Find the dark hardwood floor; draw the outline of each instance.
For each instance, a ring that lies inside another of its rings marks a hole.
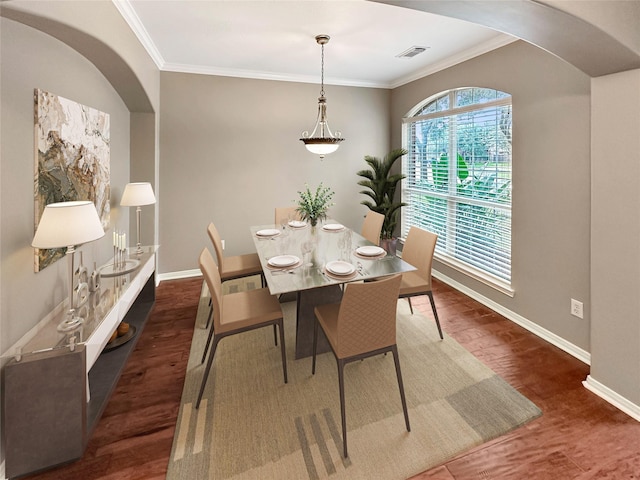
[[[451,336],[541,408],[544,415],[520,429],[465,453],[440,466],[416,476],[412,480],[531,479],[544,480],[640,479],[640,423],[616,409],[584,388],[582,383],[589,371],[589,367],[483,306],[440,282],[434,280],[434,294],[443,329]],[[157,301],[147,325],[81,461],[29,477],[33,479],[164,479],[170,453],[202,279],[196,278],[162,282],[157,289]],[[413,305],[432,319],[427,297],[413,298]]]
[[[416,476],[411,480],[523,479],[548,480],[640,479],[640,423],[615,408],[586,389],[582,384],[589,372],[588,366],[489,309],[449,287],[434,281],[434,294],[443,329],[469,351],[541,408],[543,415],[521,428],[463,454],[441,466]],[[428,299],[420,296],[420,310],[431,317]]]

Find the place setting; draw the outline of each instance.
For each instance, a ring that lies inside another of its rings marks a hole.
[[[348,262],[340,260],[336,260],[326,263],[323,271],[324,275],[332,279],[339,280],[349,280],[355,277],[358,273],[354,265]]]
[[[303,265],[303,263],[299,257],[292,255],[284,254],[286,255],[277,255],[268,259],[267,262],[267,266],[271,271],[272,275],[277,274],[294,273],[296,269],[297,269]]]
[[[289,220],[287,224],[291,229],[296,230],[302,229],[306,228],[308,224],[307,223],[306,221],[298,220]]]
[[[331,224],[326,224],[322,226],[322,230],[326,232],[332,232],[332,233],[344,231],[346,227],[344,225],[336,223],[329,223]]]
[[[370,260],[376,260],[384,258],[387,256],[387,252],[382,248],[378,246],[370,245],[368,246],[361,246],[356,248],[355,252],[355,256],[361,259]]]
[[[273,228],[271,229],[266,229],[258,230],[255,234],[257,238],[261,240],[265,240],[274,239],[281,234],[281,231],[277,229]]]

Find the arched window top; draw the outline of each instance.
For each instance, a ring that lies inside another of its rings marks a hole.
[[[412,110],[408,117],[422,116],[442,112],[447,112],[459,108],[487,103],[491,103],[512,97],[508,93],[493,89],[477,87],[465,87],[446,91],[435,95],[427,99]]]
[[[406,206],[402,211],[402,235],[406,236],[413,226],[423,228],[439,235],[434,255],[437,260],[509,295],[513,294],[511,282],[512,118],[512,99],[508,93],[482,87],[467,87],[448,90],[432,96],[419,103],[407,117],[403,118],[403,147],[408,151],[402,162],[402,172],[405,176],[402,189],[402,199]]]

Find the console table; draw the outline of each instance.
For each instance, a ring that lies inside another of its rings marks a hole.
[[[83,455],[92,432],[103,412],[130,354],[134,349],[155,301],[155,247],[145,247],[144,253],[129,257],[139,261],[139,266],[130,273],[102,278],[99,290],[90,294],[88,300],[77,312],[85,321],[79,328],[68,332],[59,332],[56,327],[64,317],[65,311],[46,319],[37,329],[37,333],[19,348],[4,354],[2,373],[2,427],[6,477],[13,478],[79,459]],[[110,351],[103,351],[113,333],[123,320],[137,331],[130,341]]]

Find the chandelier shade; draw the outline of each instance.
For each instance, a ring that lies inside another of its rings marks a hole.
[[[309,152],[320,155],[321,160],[326,155],[335,152],[338,148],[340,143],[344,140],[341,136],[341,132],[337,131],[333,134],[329,127],[327,117],[327,103],[324,91],[324,45],[329,42],[330,36],[322,34],[315,37],[316,41],[321,47],[321,87],[320,96],[318,99],[318,111],[316,123],[312,132],[304,131],[300,139],[305,145]]]

